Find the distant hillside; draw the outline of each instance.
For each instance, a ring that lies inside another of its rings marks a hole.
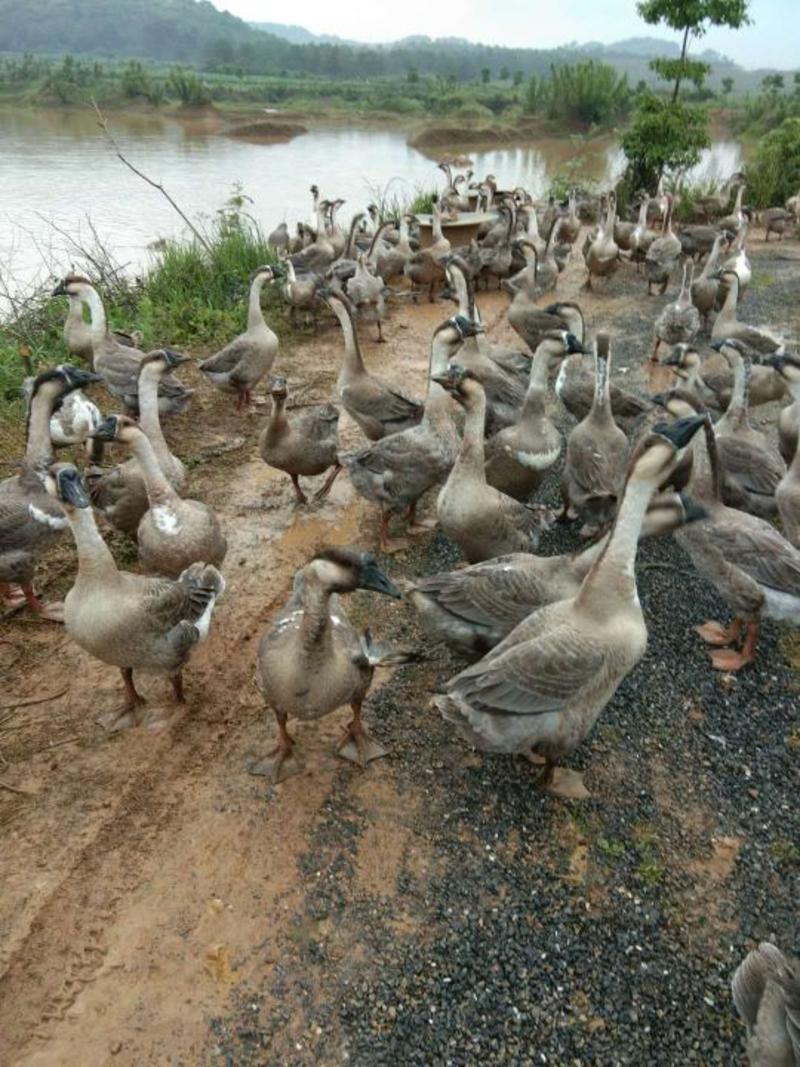
[[[64,53],[143,58],[163,62],[179,62],[207,70],[352,79],[405,78],[413,72],[475,82],[487,67],[494,78],[548,74],[552,66],[590,58],[601,59],[627,75],[631,84],[655,80],[648,64],[653,55],[677,55],[677,42],[648,37],[632,38],[611,44],[572,44],[553,49],[504,48],[473,43],[457,37],[434,39],[422,35],[373,46],[333,38],[321,39],[302,27],[263,22],[256,27],[214,7],[206,0],[0,0],[0,50],[7,52]],[[716,53],[701,53],[701,57],[714,64],[709,85],[718,89],[723,77],[732,77],[738,92],[757,90],[764,72],[747,72]]]

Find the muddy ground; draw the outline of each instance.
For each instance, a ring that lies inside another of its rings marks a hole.
[[[287,594],[293,573],[323,542],[376,546],[376,516],[341,477],[325,504],[296,509],[287,480],[259,460],[255,443],[267,409],[238,417],[227,399],[202,387],[190,415],[168,425],[174,449],[191,467],[190,493],[216,506],[228,533],[227,593],[186,675],[188,704],[165,729],[106,736],[93,718],[119,699],[119,675],[81,652],[58,627],[19,613],[3,620],[0,643],[0,1063],[5,1065],[298,1064],[726,1064],[741,1062],[744,1033],[729,1003],[729,975],[747,949],[764,937],[797,952],[800,879],[798,652],[790,633],[765,624],[758,663],[735,678],[713,673],[691,625],[728,614],[672,541],[641,548],[640,590],[651,634],[648,655],[620,689],[573,763],[585,769],[591,800],[567,803],[537,793],[531,766],[469,751],[429,707],[429,692],[458,669],[448,653],[428,648],[427,660],[378,679],[366,706],[367,722],[392,755],[361,772],[332,755],[347,711],[294,728],[304,772],[274,789],[245,773],[248,760],[271,747],[275,727],[253,684],[257,638]],[[643,280],[626,265],[603,293],[583,298],[588,325],[612,331],[617,374],[633,386],[662,388],[663,371],[646,383],[641,369],[662,299],[645,297]],[[800,336],[800,249],[795,241],[767,249],[755,242],[756,278],[741,317]],[[369,365],[422,393],[431,331],[452,307],[402,304],[393,311],[383,347],[364,338]],[[337,328],[283,347],[279,364],[301,404],[330,398],[341,350]],[[349,610],[383,639],[423,644],[413,616],[401,604],[357,593]],[[454,563],[458,554],[440,535],[429,535],[384,564],[394,577],[431,572]],[[41,584],[51,598],[64,593],[74,570],[73,548],[67,543],[42,567]],[[490,293],[479,301],[494,339],[513,339],[501,315],[507,298]],[[564,298],[576,294],[582,277],[576,263],[558,285]],[[154,676],[142,686],[151,702],[166,700],[169,686]],[[119,562],[135,567],[135,552],[115,538]],[[553,551],[575,542],[559,530],[546,546]],[[342,419],[345,440],[357,441],[357,431]]]

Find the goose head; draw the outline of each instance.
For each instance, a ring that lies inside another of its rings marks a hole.
[[[130,445],[135,441],[137,436],[143,432],[139,427],[135,420],[123,415],[110,415],[105,418],[90,436],[95,440],[102,442],[119,442]]]
[[[483,387],[471,371],[456,362],[451,362],[444,372],[432,375],[432,380],[438,384],[448,393],[463,407],[467,410],[473,408],[483,395]]]
[[[549,314],[556,315],[566,323],[567,329],[583,342],[585,338],[585,322],[583,314],[578,304],[571,301],[558,301],[548,305],[543,309]]]
[[[102,377],[97,374],[69,364],[60,364],[41,372],[35,377],[32,383],[30,395],[31,402],[37,395],[46,396],[55,403],[74,390],[83,388],[91,383],[102,381]]]
[[[656,406],[663,408],[665,412],[674,418],[681,419],[705,413],[705,407],[702,403],[694,394],[682,389],[674,389],[667,392],[653,395],[649,398]]]
[[[663,492],[653,496],[648,507],[643,523],[642,532],[643,536],[657,536],[669,534],[683,526],[708,517],[708,510],[686,492]]]
[[[695,348],[690,343],[682,342],[678,342],[673,348],[669,354],[661,361],[663,365],[672,368],[678,375],[682,371],[688,371],[701,365],[701,357]]]
[[[733,369],[739,362],[752,362],[752,355],[748,347],[736,338],[728,338],[713,341],[711,345],[712,349],[719,352]]]
[[[399,599],[402,593],[380,569],[374,556],[370,553],[339,547],[326,547],[316,553],[308,566],[315,578],[331,593],[347,593],[358,589],[369,590]]]
[[[288,388],[286,378],[282,376],[275,376],[270,383],[270,394],[275,401],[285,401],[288,395]]]
[[[65,276],[52,291],[51,296],[65,296],[71,299],[74,298],[81,299],[89,291],[95,291],[94,286],[90,280],[82,275],[72,273]]]
[[[765,364],[771,367],[791,386],[800,386],[800,358],[797,354],[784,352],[774,354],[767,357],[764,361]]]
[[[140,376],[144,372],[160,377],[164,374],[169,373],[181,365],[189,361],[188,357],[174,349],[168,348],[162,348],[149,353],[141,360],[139,372]]]
[[[544,333],[536,350],[536,355],[543,354],[548,361],[556,361],[573,354],[589,354],[591,350],[584,346],[576,335],[567,330],[551,330]]]
[[[630,462],[628,476],[629,480],[644,481],[659,484],[669,475],[699,429],[705,424],[707,416],[694,413],[669,422],[655,424],[650,433],[644,436],[636,448]]]
[[[91,503],[88,491],[80,473],[72,464],[58,463],[50,467],[45,478],[45,488],[50,495],[59,500],[67,513],[79,509],[89,508]]]
[[[275,278],[279,276],[279,269],[269,264],[265,264],[256,268],[252,273],[250,277],[251,284],[257,282],[264,284],[272,282]]]

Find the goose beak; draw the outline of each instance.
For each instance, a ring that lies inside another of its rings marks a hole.
[[[401,599],[401,592],[380,569],[373,558],[369,557],[362,564],[359,570],[358,587],[362,589],[374,591],[397,599]]]
[[[653,427],[653,432],[665,438],[679,451],[683,449],[688,445],[695,434],[706,421],[706,415],[694,415],[679,419],[669,424],[662,423]]]
[[[74,468],[66,468],[58,471],[55,476],[60,499],[74,507],[83,509],[90,506],[90,498],[79,471]]]
[[[787,359],[786,355],[781,353],[776,353],[765,357],[762,361],[763,364],[770,367],[779,372],[786,363]]]
[[[682,492],[679,494],[681,501],[684,514],[684,520],[686,524],[703,520],[709,516],[708,510],[688,493]]]
[[[118,424],[118,416],[112,415],[105,418],[95,429],[93,433],[88,436],[92,439],[103,441],[112,441],[116,439]]]
[[[681,359],[682,353],[676,349],[673,349],[666,358],[661,361],[664,366],[676,367],[681,365]]]
[[[711,342],[710,347],[714,350],[719,352],[727,344],[727,340],[716,340]]]
[[[102,376],[94,372],[89,371],[70,365],[66,365],[65,368],[69,381],[70,386],[74,388],[82,388],[89,384],[103,381]]]
[[[52,292],[51,295],[53,297],[68,295],[63,281],[61,281]]]
[[[590,350],[582,344],[574,334],[568,333],[566,340],[567,342],[567,354],[589,354]]]

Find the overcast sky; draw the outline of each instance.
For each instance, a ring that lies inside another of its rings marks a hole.
[[[523,47],[551,47],[573,41],[597,40],[606,43],[635,35],[670,36],[663,28],[648,27],[636,15],[635,0],[567,0],[561,3],[539,0],[459,0],[452,4],[445,0],[372,0],[295,0],[291,3],[273,3],[262,0],[213,0],[216,6],[248,20],[300,25],[316,33],[326,33],[366,42],[387,41],[415,34],[426,34],[432,37],[459,36],[477,42]],[[768,66],[791,69],[800,68],[800,33],[797,28],[800,0],[752,0],[750,9],[755,24],[740,31],[711,30],[695,48],[713,48],[749,68]]]

